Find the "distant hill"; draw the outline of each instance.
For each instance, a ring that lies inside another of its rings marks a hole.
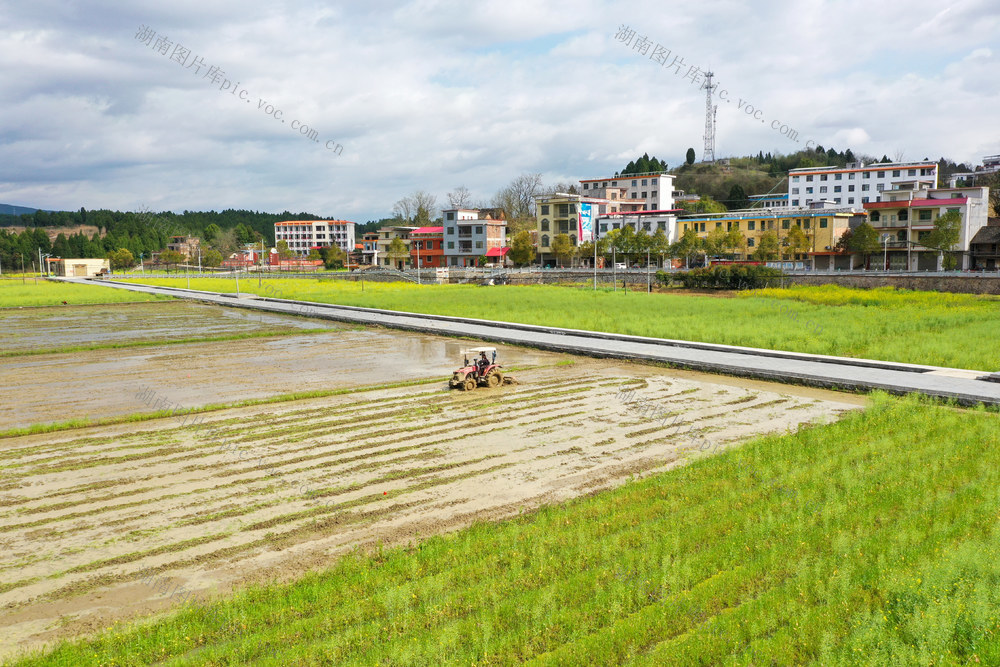
[[[0,215],[12,215],[17,216],[25,214],[31,214],[41,209],[0,203]]]

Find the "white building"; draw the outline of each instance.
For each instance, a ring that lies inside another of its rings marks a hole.
[[[926,188],[936,188],[938,183],[938,166],[936,162],[920,161],[921,162],[874,163],[867,165],[861,162],[850,163],[843,167],[830,166],[793,169],[789,171],[788,202],[791,207],[807,206],[815,200],[831,200],[838,206],[860,206],[867,203],[882,201],[882,192],[896,188],[898,183],[918,181]]]
[[[662,228],[670,244],[678,240],[677,223],[677,215],[660,211],[634,211],[627,212],[606,213],[608,214],[596,216],[596,229],[598,238],[605,237],[612,229],[620,229],[626,226],[632,227],[635,232],[644,231],[650,235],[653,235]]]
[[[475,266],[479,258],[485,256],[490,249],[501,249],[506,247],[506,221],[480,216],[482,212],[478,209],[447,209],[442,211],[443,225],[444,259],[448,266],[464,267]]]
[[[961,253],[962,258],[958,268],[970,269],[970,243],[978,231],[987,225],[989,187],[945,188],[941,189],[922,187],[919,181],[899,183],[899,188],[884,192],[882,202],[869,202],[864,206],[870,223],[882,237],[885,247],[883,254],[891,270],[929,271],[939,269],[939,251],[924,247],[920,243],[934,228],[934,220],[954,209],[961,215],[960,238],[953,251]]]
[[[308,255],[313,248],[329,247],[335,244],[347,253],[355,251],[355,222],[343,220],[317,220],[315,221],[284,221],[275,223],[275,244],[282,240],[287,242],[289,249],[301,255]]]
[[[779,193],[771,193],[773,194],[751,195],[748,196],[748,208],[784,208],[789,207],[789,200],[787,194]]]
[[[608,213],[626,211],[665,211],[674,209],[673,188],[674,175],[663,173],[645,173],[611,178],[581,180],[581,194],[585,197],[610,200],[608,204],[598,206],[597,215]]]

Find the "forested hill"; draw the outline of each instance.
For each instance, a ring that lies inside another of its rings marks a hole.
[[[26,266],[40,252],[66,258],[85,257],[103,257],[110,251],[125,247],[137,258],[140,253],[147,256],[164,248],[170,236],[184,234],[229,241],[219,245],[233,247],[263,238],[266,244],[274,245],[274,222],[298,219],[306,220],[327,219],[313,214],[284,212],[276,214],[231,209],[220,212],[129,212],[98,210],[89,211],[82,208],[72,212],[48,212],[40,210],[19,216],[0,215],[0,262],[6,266],[14,266],[22,253]],[[50,240],[47,228],[75,228],[83,226],[91,230],[59,235]],[[4,227],[25,227],[24,231],[14,232]]]

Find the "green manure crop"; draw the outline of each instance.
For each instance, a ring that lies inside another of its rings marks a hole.
[[[167,297],[104,288],[94,285],[28,279],[24,282],[19,279],[5,279],[0,280],[0,308],[10,308],[36,306],[49,306],[62,305],[64,301],[69,305],[122,303],[133,302],[145,302],[171,299]]]
[[[407,283],[365,283],[363,291],[360,283],[332,280],[300,279],[271,279],[259,288],[254,281],[244,281],[240,290],[267,296],[425,313],[462,316],[637,335],[989,371],[1000,370],[1000,348],[990,343],[1000,323],[1000,300],[986,296],[881,289],[865,290],[834,286],[786,288],[737,293],[732,299],[701,295],[593,290],[559,286],[416,285]],[[235,292],[233,279],[191,279],[192,289]],[[159,285],[186,287],[184,279],[164,279],[147,281]]]
[[[835,423],[753,440],[740,447],[622,487],[497,524],[479,524],[449,536],[432,538],[408,547],[353,554],[292,584],[249,588],[209,606],[190,606],[148,625],[115,627],[84,641],[60,644],[52,653],[24,657],[20,665],[188,664],[691,664],[943,665],[1000,663],[1000,467],[1000,420],[986,410],[959,410],[910,397],[898,399],[875,394],[870,406]]]

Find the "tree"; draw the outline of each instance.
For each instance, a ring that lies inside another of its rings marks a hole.
[[[111,270],[116,271],[131,269],[135,264],[135,258],[131,251],[126,248],[119,248],[119,249],[109,252],[107,256],[110,262]]]
[[[206,267],[217,267],[221,265],[223,260],[222,254],[217,249],[208,249],[202,256],[202,265]]]
[[[524,266],[529,264],[535,260],[536,253],[530,232],[526,231],[520,231],[513,236],[508,256],[516,266]]]
[[[726,203],[729,210],[742,209],[747,207],[748,203],[748,198],[743,188],[740,184],[736,183],[730,189]]]
[[[324,260],[319,250],[315,248],[311,248],[309,253],[307,259],[312,261],[319,260]]]
[[[515,229],[519,226],[524,225],[530,221],[530,226],[534,228],[534,197],[542,190],[542,178],[540,173],[526,173],[517,177],[508,185],[497,192],[494,196],[492,201],[493,207],[503,210],[508,226]]]
[[[696,154],[694,149],[695,148],[691,147],[687,149],[686,155],[686,159],[685,161],[687,165],[693,165],[696,159]]]
[[[753,258],[758,261],[767,261],[777,258],[780,248],[778,237],[776,231],[766,231],[759,237],[757,246],[752,254]]]
[[[218,237],[221,232],[221,228],[215,223],[211,223],[204,229],[203,236],[206,241],[210,242],[214,240]]]
[[[870,256],[881,249],[881,243],[878,233],[868,222],[864,222],[853,230],[847,243],[848,249],[863,255],[866,268],[870,268]]]
[[[288,246],[288,242],[282,239],[277,242],[276,247],[277,252],[280,260],[287,260],[293,258],[295,254]]]
[[[556,255],[561,267],[567,259],[571,259],[575,251],[575,249],[569,238],[568,234],[557,234],[554,238],[552,244],[552,251]]]
[[[426,226],[437,216],[438,212],[435,196],[421,190],[413,193],[396,202],[393,208],[395,214],[402,222],[411,222],[418,226]]]
[[[347,253],[337,245],[333,245],[321,249],[319,253],[326,269],[340,269],[344,268],[347,258]]]
[[[722,254],[725,247],[727,233],[722,227],[717,227],[709,232],[702,242],[702,249],[705,254],[707,259],[708,256],[716,257]]]
[[[785,239],[789,254],[794,255],[806,253],[812,249],[812,242],[810,237],[799,225],[795,225],[790,229],[788,234]]]
[[[459,209],[460,208],[469,208],[472,204],[472,197],[470,191],[463,185],[456,188],[453,192],[449,192],[447,195],[449,202],[451,208]]]
[[[663,228],[658,228],[656,232],[652,236],[650,242],[650,253],[659,257],[659,264],[662,264],[662,259],[665,254],[669,253],[670,249],[670,242]]]
[[[185,261],[186,258],[180,252],[168,249],[161,252],[158,259],[159,263],[169,266],[178,264]]]
[[[686,265],[690,265],[690,258],[699,252],[702,246],[702,240],[693,229],[687,229],[683,234],[679,240],[670,246],[669,253],[672,257],[684,257]]]
[[[390,243],[385,254],[397,265],[398,268],[402,268],[409,257],[409,252],[402,238],[396,237]]]
[[[946,270],[950,270],[955,267],[955,258],[950,252],[960,239],[961,215],[957,210],[952,210],[939,217],[934,221],[934,228],[920,243],[926,247],[938,250],[939,254],[939,262],[946,253],[942,267]]]
[[[741,255],[745,254],[746,238],[738,229],[735,228],[727,232],[723,246],[723,247],[733,253],[739,252]]]
[[[727,212],[726,206],[706,195],[702,195],[698,202],[681,202],[680,207],[687,211],[695,213],[720,213]]]

